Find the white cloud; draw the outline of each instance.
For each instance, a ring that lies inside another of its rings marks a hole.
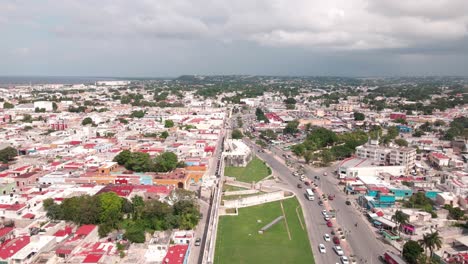
[[[56,17],[57,24],[45,23],[46,28],[62,37],[92,38],[157,39],[206,39],[228,43],[239,41],[251,41],[262,45],[304,47],[314,49],[368,49],[409,48],[416,47],[423,43],[436,45],[440,42],[455,41],[468,37],[468,0],[331,0],[323,1],[301,0],[179,0],[163,1],[141,0],[68,0],[49,0],[47,5],[33,1],[19,0],[7,6],[10,20],[26,10],[35,10],[35,15],[28,18],[37,21],[46,21],[50,17]]]

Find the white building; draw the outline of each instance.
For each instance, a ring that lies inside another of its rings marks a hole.
[[[34,109],[38,108],[39,109],[45,109],[47,111],[53,111],[53,102],[49,101],[36,101],[38,102],[34,102]]]
[[[223,156],[226,161],[226,166],[234,166],[245,167],[250,162],[252,158],[252,154],[251,150],[245,143],[240,140],[230,139],[225,139],[225,152],[223,152]]]
[[[351,159],[347,159],[341,162],[338,167],[338,177],[342,179],[345,178],[358,178],[373,177],[377,176],[382,173],[388,173],[394,176],[399,176],[405,173],[405,166],[379,166],[378,163],[370,159],[352,158]]]

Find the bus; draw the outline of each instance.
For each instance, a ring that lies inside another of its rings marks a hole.
[[[314,199],[314,194],[312,190],[308,188],[307,190],[306,188],[306,196],[308,200],[313,201]]]

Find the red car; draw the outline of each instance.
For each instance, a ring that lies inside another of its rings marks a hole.
[[[334,244],[339,245],[340,243],[340,241],[338,237],[336,236],[334,236],[333,239]]]
[[[333,225],[331,221],[327,221],[327,226],[329,227],[333,227]]]
[[[333,200],[334,199],[334,195],[329,195],[328,198],[329,200]]]

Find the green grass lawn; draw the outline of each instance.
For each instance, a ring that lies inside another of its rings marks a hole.
[[[264,194],[263,192],[260,192],[251,194],[235,195],[230,195],[228,196],[224,195],[222,196],[222,200],[234,200],[248,197],[262,195],[260,194]]]
[[[257,182],[263,179],[269,175],[271,171],[267,165],[265,165],[263,161],[257,158],[253,158],[246,167],[225,167],[224,175],[234,177],[239,181],[250,183],[253,181]]]
[[[226,192],[235,191],[239,191],[246,190],[248,189],[240,187],[228,185],[227,184],[223,184],[223,191],[228,191]]]
[[[299,204],[296,198],[283,200],[283,204],[292,240],[289,239],[284,220],[281,221],[272,227],[263,234],[257,234],[260,229],[282,214],[280,202],[274,202],[252,207],[240,208],[238,216],[221,216],[219,222],[215,255],[214,263],[227,264],[246,264],[250,263],[255,264],[288,264],[292,263],[303,264],[301,263],[313,264],[314,260],[306,230],[303,230],[296,212],[296,208]],[[298,209],[304,225],[302,210]],[[259,224],[257,220],[263,221]]]

